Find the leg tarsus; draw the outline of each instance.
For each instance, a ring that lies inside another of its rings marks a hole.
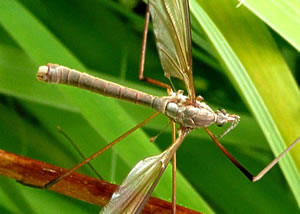
[[[205,130],[209,135],[213,141],[218,147],[227,157],[251,182],[255,182],[261,179],[274,165],[278,163],[279,160],[297,144],[300,142],[300,137],[299,137],[291,144],[279,155],[272,161],[262,170],[255,176],[254,176],[243,166],[238,162],[238,160],[233,157],[230,153],[219,141],[211,132],[208,128],[204,128]]]
[[[143,126],[150,121],[160,113],[158,112],[156,112],[150,116],[140,123],[136,125],[136,126],[129,130],[119,137],[95,153],[93,154],[83,161],[67,171],[60,176],[54,179],[47,183],[43,186],[44,189],[48,189],[49,188],[74,172],[79,168],[86,164],[110,148],[114,145],[116,144],[138,129]]]
[[[150,15],[149,8],[149,4],[147,4],[147,6],[145,16],[145,22],[143,34],[142,46],[141,51],[141,55],[139,71],[139,79],[141,80],[145,80],[145,78],[143,74],[144,72],[145,58],[146,52],[147,38],[149,23]]]
[[[172,213],[175,214],[176,214],[176,167],[177,169],[176,160],[176,152],[175,152],[172,159]],[[172,129],[172,143],[174,143],[176,139],[176,125],[174,121],[171,121]]]
[[[63,129],[59,126],[57,126],[57,131],[65,137],[68,142],[69,142],[82,158],[84,161],[86,158],[80,150],[79,148],[67,134],[67,133],[63,131]],[[102,180],[104,179],[102,177],[92,165],[92,164],[88,162],[87,164],[91,169],[98,177],[99,178]]]
[[[149,4],[147,4],[147,7],[145,15],[145,22],[143,34],[142,46],[141,51],[141,55],[139,71],[139,79],[141,80],[160,87],[165,88],[169,91],[170,90],[172,90],[171,86],[169,85],[154,79],[147,77],[144,76],[144,70],[146,51],[147,39],[149,23],[150,15],[149,8]]]
[[[16,182],[25,186],[27,186],[33,188],[41,189],[45,189],[44,186],[40,186],[32,184],[25,183],[21,180],[16,180]]]

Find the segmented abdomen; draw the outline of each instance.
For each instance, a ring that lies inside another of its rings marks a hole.
[[[37,74],[37,78],[41,81],[54,83],[61,84],[71,85],[77,87],[89,90],[103,95],[117,98],[129,101],[134,103],[143,105],[148,106],[157,110],[160,112],[164,113],[166,103],[158,97],[126,87],[122,86],[118,84],[95,77],[90,75],[86,73],[82,73],[76,70],[68,68],[64,66],[49,63],[45,66],[40,66],[39,70]]]

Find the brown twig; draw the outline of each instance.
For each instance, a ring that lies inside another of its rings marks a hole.
[[[30,186],[42,186],[50,180],[56,178],[67,170],[43,162],[20,156],[0,149],[0,175],[7,176]],[[49,189],[53,191],[94,204],[101,206],[106,204],[117,187],[116,185],[97,179],[93,178],[77,173],[73,173]],[[159,213],[163,214],[167,213],[171,213],[171,203],[162,200],[157,198],[151,197],[142,212],[146,214],[155,213]],[[177,205],[177,214],[195,214],[200,213]]]

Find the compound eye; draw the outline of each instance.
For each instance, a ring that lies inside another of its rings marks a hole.
[[[225,116],[227,113],[225,109],[222,108],[218,110],[223,113]]]

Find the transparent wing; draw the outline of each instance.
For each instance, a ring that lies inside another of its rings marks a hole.
[[[143,201],[144,198],[147,194],[152,185],[155,181],[161,170],[163,166],[162,161],[164,154],[163,152],[161,155],[150,157],[139,162],[131,171],[127,177],[119,187],[114,193],[109,203],[105,206],[101,212],[102,214],[107,213],[135,213]]]
[[[157,46],[162,66],[166,77],[175,77],[183,80],[186,86],[188,93],[191,98],[195,97],[192,72],[192,64],[191,41],[191,36],[189,14],[189,9],[188,0],[149,0],[149,8],[152,19],[153,27],[156,39]]]
[[[108,214],[115,213],[113,214],[126,213],[139,213],[142,209],[150,196],[155,187],[173,155],[181,144],[187,132],[180,132],[178,137],[174,144],[172,144],[169,148],[159,155],[155,156],[149,157],[141,161],[134,167],[126,178],[123,182],[114,193],[111,199],[107,205],[103,208],[100,214]]]

